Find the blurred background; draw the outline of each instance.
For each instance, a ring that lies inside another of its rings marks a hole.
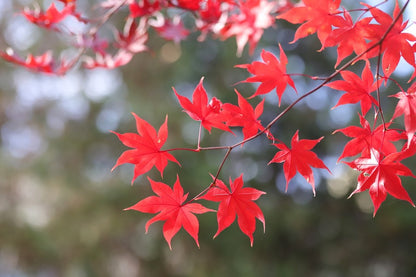
[[[290,45],[295,30],[284,22],[278,22],[277,27],[266,31],[253,56],[248,56],[246,48],[242,57],[237,58],[235,40],[197,42],[195,33],[179,45],[165,41],[152,34],[149,43],[150,51],[136,55],[127,66],[114,70],[78,68],[61,77],[38,74],[0,61],[0,277],[11,277],[156,276],[320,276],[325,277],[348,276],[416,276],[416,212],[409,204],[389,196],[373,219],[373,206],[367,192],[346,199],[356,186],[356,174],[337,161],[347,140],[342,134],[331,135],[335,129],[358,123],[358,105],[347,105],[331,110],[342,93],[324,88],[300,103],[271,130],[278,138],[288,143],[296,130],[300,129],[300,138],[316,139],[326,137],[315,149],[333,173],[316,170],[317,196],[313,197],[311,188],[302,177],[296,176],[286,193],[281,163],[266,166],[277,150],[263,137],[234,150],[225,166],[220,179],[236,178],[243,172],[246,185],[268,192],[257,201],[266,216],[266,233],[262,232],[261,223],[257,222],[253,248],[235,223],[213,240],[217,227],[215,213],[200,214],[200,249],[183,229],[172,239],[172,252],[163,238],[161,222],[153,224],[146,235],[144,225],[153,215],[122,210],[153,194],[145,177],[140,177],[130,186],[134,166],[124,165],[110,172],[120,154],[126,149],[110,131],[135,132],[134,112],[158,129],[168,113],[169,138],[165,147],[195,147],[199,127],[181,109],[172,91],[173,85],[180,94],[190,97],[201,77],[205,76],[204,85],[210,97],[215,96],[224,102],[236,103],[235,86],[246,98],[255,91],[255,86],[248,84],[233,85],[247,78],[248,72],[232,67],[258,59],[262,48],[279,55],[277,44],[281,43],[289,59],[288,72],[324,76],[331,74],[336,56],[335,48],[319,53],[320,44],[315,36]],[[10,46],[20,53],[41,53],[50,48],[60,51],[67,41],[62,36],[43,31],[27,22],[18,12],[32,1],[0,0],[0,49]],[[178,152],[173,154],[183,165],[169,164],[165,171],[163,181],[171,186],[178,174],[185,189],[193,197],[210,183],[209,173],[215,173],[225,153],[221,151],[196,153]],[[285,94],[280,108],[273,92],[268,95],[262,122],[266,123],[298,97],[290,87]],[[213,130],[212,134],[204,133],[202,146],[228,145],[241,140],[241,133],[236,136]],[[301,77],[294,77],[299,96],[318,84]],[[416,199],[415,179],[401,178],[412,199]],[[404,64],[395,77],[404,83],[412,73]],[[394,100],[384,100],[383,107],[387,116],[392,115]],[[94,2],[79,1],[79,10],[88,11]],[[152,170],[148,175],[160,181],[159,172]],[[416,173],[415,159],[405,163]],[[386,94],[396,94],[397,87],[386,88]],[[124,19],[122,13],[112,21],[116,25]],[[104,36],[112,33],[109,27],[102,30]],[[393,0],[384,7],[391,10]],[[48,7],[51,1],[44,1],[43,7]],[[259,97],[249,101],[257,105]]]

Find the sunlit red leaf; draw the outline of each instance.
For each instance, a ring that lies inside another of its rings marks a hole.
[[[127,18],[124,28],[123,33],[116,33],[115,38],[116,36],[116,46],[121,49],[127,51],[131,53],[137,53],[145,51],[149,48],[145,45],[148,39],[148,32],[146,24],[146,19],[141,19],[138,26],[133,18]]]
[[[156,26],[154,27],[161,37],[167,40],[170,40],[176,42],[174,43],[178,43],[183,40],[189,35],[190,31],[184,27],[184,25],[181,19],[181,17],[177,16],[176,16],[171,20],[163,20],[164,22],[162,26]]]
[[[416,41],[416,36],[410,33],[404,32],[408,22],[407,21],[403,23],[403,16],[402,14],[386,36],[385,35],[386,32],[393,23],[394,18],[399,15],[400,8],[397,0],[393,13],[393,17],[377,8],[364,3],[362,4],[368,7],[375,20],[379,23],[372,33],[372,35],[366,38],[371,40],[370,44],[374,44],[377,43],[385,36],[381,46],[381,53],[383,53],[382,64],[382,68],[384,73],[388,78],[396,68],[399,62],[401,57],[412,66],[416,69],[415,58],[415,53],[411,45]],[[377,47],[374,51],[374,55],[378,53],[379,49]]]
[[[313,192],[315,196],[315,184],[313,172],[311,167],[327,169],[329,173],[330,171],[326,166],[311,149],[315,147],[324,137],[314,140],[310,140],[306,139],[299,140],[299,132],[298,129],[292,138],[291,143],[291,148],[287,147],[284,143],[273,144],[282,151],[277,152],[273,158],[269,163],[284,163],[283,168],[284,173],[286,181],[286,191],[288,188],[289,182],[296,174],[298,172],[303,176],[312,187]]]
[[[245,45],[249,42],[249,53],[252,54],[265,29],[271,27],[275,20],[272,14],[276,9],[276,3],[265,0],[249,0],[245,1],[237,1],[238,5],[239,11],[230,15],[224,27],[220,30],[219,34],[224,40],[234,36],[236,37],[237,45],[237,56],[241,55]]]
[[[369,46],[367,40],[366,42],[366,37],[369,37],[371,33],[373,24],[370,24],[372,18],[370,17],[364,18],[354,23],[352,19],[350,14],[346,11],[344,11],[343,24],[336,29],[331,32],[328,36],[323,47],[328,47],[337,46],[337,60],[335,64],[336,68],[342,60],[350,55],[354,52],[358,55],[362,53],[367,50]]]
[[[121,142],[128,147],[133,148],[122,153],[113,168],[113,170],[121,164],[129,163],[135,165],[134,172],[134,176],[131,183],[139,176],[149,171],[154,165],[163,177],[163,172],[169,161],[175,162],[180,165],[178,161],[168,152],[161,150],[162,147],[166,141],[168,136],[167,117],[157,133],[153,126],[133,113],[136,121],[136,126],[138,134],[134,133],[130,133],[120,134],[114,131],[113,133],[117,135]]]
[[[84,57],[84,64],[85,68],[91,69],[96,68],[104,68],[111,69],[122,66],[130,62],[133,56],[131,52],[123,50],[119,50],[113,57],[111,54],[106,53],[102,54],[100,53],[96,53],[95,59],[91,57]]]
[[[288,62],[287,58],[281,46],[279,44],[280,52],[280,61],[270,52],[263,50],[261,56],[264,62],[255,61],[250,64],[244,64],[235,66],[237,67],[246,69],[255,76],[248,78],[241,82],[261,82],[261,83],[252,97],[259,95],[266,94],[275,89],[279,100],[279,106],[281,101],[281,98],[288,84],[296,91],[295,85],[293,81],[290,76],[286,72],[286,66]]]
[[[342,95],[338,102],[333,108],[343,105],[348,104],[360,103],[362,116],[365,116],[372,106],[373,105],[378,106],[377,100],[370,94],[377,90],[377,86],[381,83],[379,82],[375,82],[371,71],[368,61],[362,72],[361,78],[354,73],[350,71],[341,71],[342,80],[335,81],[327,84],[327,86],[340,91],[345,91],[346,93]]]
[[[339,7],[341,0],[323,0],[319,1],[313,0],[303,0],[304,6],[295,7],[280,15],[276,18],[286,20],[293,24],[302,24],[296,31],[293,42],[310,35],[316,33],[323,47],[327,38],[331,32],[333,26],[340,27],[344,24],[343,19],[339,14]]]
[[[407,201],[413,206],[415,206],[407,192],[403,187],[400,179],[398,175],[416,177],[408,168],[396,160],[397,154],[393,153],[383,158],[376,149],[371,149],[371,156],[369,157],[359,158],[351,162],[346,162],[350,167],[361,172],[358,178],[357,188],[353,192],[350,197],[356,193],[368,190],[374,206],[374,211],[373,215],[374,217],[381,204],[385,200],[387,193],[396,198]]]
[[[33,71],[38,72],[49,74],[63,75],[69,70],[71,66],[70,67],[71,62],[64,59],[62,59],[58,62],[54,61],[51,51],[46,51],[44,54],[37,56],[30,54],[27,55],[26,59],[24,59],[15,54],[11,48],[9,48],[4,52],[0,50],[0,57],[7,61],[24,67],[28,69]]]
[[[173,190],[167,185],[161,182],[154,181],[148,177],[148,179],[151,184],[152,190],[158,195],[148,197],[142,200],[125,210],[135,210],[146,213],[159,213],[147,222],[145,228],[147,233],[150,225],[155,222],[160,221],[165,221],[163,228],[163,234],[171,250],[171,240],[182,227],[192,236],[199,248],[198,234],[199,230],[199,223],[197,217],[193,214],[202,214],[213,210],[205,207],[198,203],[189,203],[185,202],[189,193],[185,194],[181,185],[178,176],[174,185]]]
[[[405,127],[408,138],[408,142],[410,143],[416,131],[416,92],[414,88],[416,87],[416,81],[407,92],[400,92],[394,95],[393,96],[399,99],[399,101],[396,106],[394,114],[392,118],[393,119],[402,115],[404,115],[404,119]]]
[[[169,2],[172,6],[184,9],[195,11],[200,9],[202,4],[202,2],[206,2],[202,0],[169,0]]]
[[[228,126],[223,123],[227,120],[222,112],[222,105],[221,101],[214,97],[208,103],[208,97],[205,89],[203,86],[203,77],[200,81],[193,93],[192,102],[187,98],[178,94],[175,88],[173,88],[175,94],[178,99],[180,104],[184,110],[193,120],[200,121],[203,127],[210,132],[212,127],[231,132]]]
[[[253,236],[256,226],[256,218],[263,223],[263,229],[265,229],[265,221],[264,216],[260,208],[253,201],[257,200],[262,195],[266,193],[264,192],[253,188],[243,187],[243,180],[242,175],[233,181],[230,179],[230,189],[220,180],[215,180],[215,184],[205,195],[200,198],[211,201],[220,202],[217,213],[218,229],[214,237],[218,236],[221,232],[232,224],[237,216],[238,218],[238,224],[242,232],[250,238],[251,247],[253,244]]]
[[[42,27],[50,29],[51,28],[58,23],[64,20],[68,16],[73,16],[82,22],[86,22],[86,20],[82,18],[79,14],[75,12],[75,1],[61,1],[66,3],[64,7],[63,7],[61,11],[58,10],[53,2],[51,4],[46,11],[42,12],[39,6],[32,10],[27,8],[24,9],[22,13],[27,19],[33,23]]]
[[[140,1],[135,0],[129,5],[130,15],[130,16],[134,18],[153,14],[161,9],[161,4],[159,0],[151,1],[153,0],[138,0]]]
[[[264,98],[254,109],[251,105],[236,89],[235,91],[238,97],[238,106],[232,105],[234,104],[225,103],[223,107],[226,114],[226,124],[229,126],[234,126],[243,127],[242,131],[245,139],[249,138],[257,134],[259,130],[262,131],[265,129],[261,123],[259,119],[263,112],[264,102]]]
[[[338,161],[346,157],[351,157],[360,154],[364,157],[370,157],[370,149],[378,149],[383,155],[387,155],[397,151],[395,145],[391,142],[403,139],[403,136],[395,130],[389,129],[390,123],[382,124],[373,129],[365,118],[361,115],[359,115],[362,128],[357,126],[350,126],[334,131],[333,133],[340,132],[349,137],[354,138],[345,145],[343,152],[339,157]]]

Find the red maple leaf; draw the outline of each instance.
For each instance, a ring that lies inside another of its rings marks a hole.
[[[126,150],[118,159],[112,170],[113,170],[118,166],[127,163],[135,164],[133,182],[138,176],[147,172],[155,165],[163,178],[164,169],[169,161],[175,162],[180,165],[178,161],[168,152],[161,150],[162,147],[168,137],[167,116],[164,123],[161,126],[158,132],[146,121],[142,119],[133,112],[136,122],[136,126],[138,134],[130,133],[121,134],[114,132],[123,144],[134,149]]]
[[[227,122],[226,122],[228,126],[239,126],[243,128],[242,131],[245,139],[249,138],[257,134],[258,130],[262,131],[264,128],[259,118],[263,112],[264,104],[264,99],[257,105],[254,110],[251,105],[236,89],[235,91],[238,97],[238,106],[229,103],[225,103],[223,106],[226,114]]]
[[[123,49],[131,53],[137,53],[142,52],[148,49],[146,43],[148,38],[146,22],[146,19],[141,19],[138,26],[133,18],[129,17],[126,21],[124,28],[123,33],[118,32],[115,34],[116,40],[116,47]]]
[[[366,39],[371,31],[372,24],[370,24],[372,18],[370,17],[364,18],[354,23],[352,19],[350,14],[346,11],[344,11],[344,23],[338,28],[332,31],[328,36],[323,47],[328,47],[337,46],[337,59],[335,67],[345,58],[350,55],[353,51],[358,55],[362,53],[368,49],[368,44]]]
[[[373,105],[378,106],[378,101],[370,94],[378,89],[376,88],[380,82],[374,82],[373,76],[369,66],[368,61],[362,72],[361,78],[354,73],[350,71],[341,71],[342,80],[335,81],[325,85],[334,89],[347,92],[342,95],[338,102],[333,108],[341,105],[348,104],[360,103],[361,107],[361,112],[364,117]]]
[[[18,56],[14,53],[13,49],[9,48],[4,52],[0,50],[0,56],[7,61],[20,65],[32,70],[36,71],[40,71],[46,73],[53,73],[54,71],[53,66],[54,68],[54,63],[51,51],[48,51],[41,55],[37,56],[31,55],[33,54],[28,54],[27,58],[24,60]]]
[[[264,216],[260,208],[253,201],[257,200],[262,195],[266,193],[264,192],[253,188],[245,187],[243,189],[243,180],[242,175],[233,181],[229,179],[231,191],[220,179],[215,180],[215,184],[205,195],[199,198],[211,201],[220,202],[217,213],[218,230],[214,236],[215,239],[221,232],[232,224],[238,215],[238,224],[242,232],[250,238],[251,247],[253,244],[253,236],[256,226],[256,218],[263,223],[263,228],[265,231],[265,221]]]
[[[110,54],[106,53],[102,54],[103,53],[96,53],[96,55],[95,59],[91,57],[88,56],[84,57],[84,67],[88,69],[99,68],[101,68],[99,67],[111,69],[122,66],[130,62],[133,56],[134,55],[130,52],[123,49],[120,49],[114,56]]]
[[[371,148],[371,157],[358,158],[352,162],[346,162],[350,167],[356,170],[362,171],[358,178],[358,182],[357,187],[350,196],[358,192],[362,192],[368,189],[374,206],[374,210],[373,217],[375,215],[382,202],[385,200],[387,193],[399,199],[408,201],[408,202],[415,206],[408,194],[401,184],[401,180],[397,175],[416,177],[410,170],[396,159],[399,155],[397,153],[393,153],[383,158],[377,150]]]
[[[161,5],[160,1],[153,1],[149,2],[149,0],[142,0],[138,2],[134,1],[129,5],[130,15],[131,17],[135,18],[153,14],[161,9]]]
[[[243,68],[247,69],[251,74],[256,75],[248,78],[241,82],[261,82],[255,93],[251,97],[263,94],[266,94],[275,89],[279,100],[279,105],[280,107],[281,98],[288,84],[296,91],[295,85],[293,81],[290,76],[286,72],[286,66],[288,62],[287,58],[280,44],[279,43],[280,53],[280,61],[271,53],[265,50],[262,50],[261,56],[264,62],[256,61],[250,64],[246,64],[238,65],[235,67]]]
[[[169,2],[171,6],[189,10],[196,11],[200,9],[201,7],[202,2],[206,2],[202,0],[169,0]]]
[[[171,40],[175,42],[176,43],[178,43],[183,40],[186,39],[190,32],[189,30],[185,28],[180,16],[175,16],[170,20],[162,20],[164,21],[162,25],[160,26],[154,26],[155,30],[159,33],[160,36],[166,40]]]
[[[414,52],[410,43],[416,41],[416,37],[412,34],[403,32],[407,25],[407,21],[403,23],[403,17],[402,14],[382,42],[381,47],[381,53],[383,53],[382,64],[383,72],[388,78],[396,68],[402,56],[412,67],[416,68]],[[362,4],[368,7],[373,17],[380,24],[373,28],[372,36],[366,37],[371,40],[370,44],[378,43],[385,34],[386,30],[388,30],[392,24],[394,19],[398,16],[400,9],[397,0],[393,13],[393,17],[377,8],[364,3]],[[379,49],[377,47],[372,51],[373,55],[378,55]]]
[[[146,234],[150,225],[155,222],[160,221],[165,221],[163,228],[163,234],[171,250],[171,240],[182,227],[190,234],[199,248],[198,236],[199,228],[199,223],[197,217],[193,214],[202,214],[213,210],[205,207],[198,203],[191,203],[185,202],[189,193],[185,194],[181,185],[178,176],[174,185],[173,190],[167,185],[161,182],[154,181],[148,177],[148,179],[151,184],[152,190],[159,196],[151,196],[142,200],[125,210],[135,210],[146,213],[158,213],[158,214],[145,223]]]
[[[290,181],[298,171],[306,180],[310,184],[311,184],[314,195],[315,195],[315,184],[313,172],[311,167],[327,169],[329,173],[330,171],[318,156],[314,152],[310,151],[313,148],[324,138],[322,137],[315,140],[311,140],[305,139],[299,140],[298,129],[292,138],[291,143],[291,148],[287,147],[284,143],[273,144],[282,151],[277,152],[273,158],[269,163],[284,163],[283,168],[286,181],[286,192]]]
[[[187,98],[178,94],[174,87],[174,92],[178,99],[180,104],[186,113],[193,119],[201,122],[202,126],[210,132],[212,127],[231,132],[228,126],[224,124],[225,120],[224,114],[222,112],[222,105],[221,101],[214,97],[208,103],[208,97],[205,89],[203,86],[203,76],[195,89],[193,93],[192,102]]]
[[[222,13],[221,10],[221,5],[223,2],[227,2],[228,1],[216,0],[207,0],[204,8],[199,10],[198,14],[199,14],[202,20],[205,21],[205,24],[214,23],[218,22],[219,19]]]
[[[75,13],[75,3],[69,1],[60,12],[56,7],[54,2],[49,7],[45,12],[41,11],[39,7],[38,7],[33,10],[27,9],[26,7],[22,13],[28,20],[35,24],[46,28],[50,28],[54,25],[64,20],[67,16],[72,15],[81,21],[84,21],[79,14]]]
[[[246,1],[239,0],[237,3],[239,10],[230,15],[224,27],[220,30],[219,34],[224,40],[234,36],[236,37],[237,47],[237,55],[241,56],[244,46],[249,42],[249,53],[252,54],[265,29],[271,27],[274,23],[275,19],[272,15],[276,9],[276,3],[265,0],[244,0]],[[232,1],[223,1],[227,3]]]
[[[198,11],[198,18],[196,18],[195,24],[198,30],[202,32],[198,39],[200,41],[204,40],[210,31],[215,34],[221,33],[222,28],[221,24],[225,24],[229,16],[228,15],[236,4],[233,0],[206,0],[202,6]],[[221,28],[217,27],[221,26]]]
[[[389,129],[390,123],[382,124],[376,127],[373,131],[368,121],[361,115],[359,115],[362,128],[357,126],[349,126],[345,128],[336,130],[332,133],[334,134],[340,132],[349,137],[354,138],[345,145],[343,152],[339,158],[338,161],[346,157],[351,157],[360,154],[365,157],[370,157],[370,149],[378,149],[383,155],[387,155],[393,153],[397,151],[395,146],[391,141],[397,141],[403,138],[403,136],[395,130]]]
[[[276,18],[286,20],[293,24],[298,24],[303,23],[296,31],[293,42],[297,41],[298,39],[303,38],[316,32],[323,47],[327,38],[331,32],[333,26],[340,27],[345,23],[342,17],[338,15],[340,13],[339,8],[341,0],[322,0],[318,1],[314,0],[303,0],[304,6],[294,7]]]
[[[409,89],[407,93],[402,91],[392,96],[400,99],[396,106],[395,111],[393,115],[392,120],[399,116],[404,115],[404,119],[405,127],[408,139],[408,145],[413,137],[416,130],[416,82],[414,82]]]
[[[51,51],[47,51],[41,55],[35,56],[32,54],[27,55],[26,60],[20,57],[14,53],[13,49],[9,48],[4,52],[0,50],[0,57],[9,62],[20,65],[26,68],[34,71],[43,73],[50,74],[64,75],[70,68],[71,62],[64,59],[58,62],[54,61]]]

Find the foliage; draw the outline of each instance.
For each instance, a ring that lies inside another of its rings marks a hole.
[[[163,38],[178,43],[194,31],[199,31],[201,41],[210,35],[224,40],[236,36],[237,54],[241,54],[247,43],[252,54],[265,30],[275,24],[275,18],[295,24],[301,24],[297,29],[293,42],[316,33],[321,45],[320,52],[329,47],[337,47],[337,59],[333,73],[326,77],[306,76],[319,84],[302,94],[265,125],[260,121],[264,108],[264,99],[255,107],[236,90],[238,104],[224,103],[214,96],[209,102],[202,78],[194,91],[192,101],[173,90],[181,106],[190,117],[200,123],[196,148],[161,149],[168,139],[167,118],[158,131],[149,123],[134,114],[138,133],[116,134],[123,144],[134,149],[126,150],[118,159],[114,168],[127,162],[135,165],[133,181],[139,176],[148,172],[154,165],[163,178],[163,172],[169,161],[179,163],[171,152],[182,151],[198,152],[224,150],[225,154],[211,182],[189,201],[177,178],[173,190],[166,184],[149,179],[153,190],[159,197],[153,196],[146,198],[129,208],[148,213],[160,212],[145,227],[158,220],[165,221],[163,233],[170,247],[172,238],[182,226],[194,239],[198,245],[199,222],[195,215],[212,211],[196,202],[202,200],[220,202],[217,213],[218,229],[216,236],[233,222],[237,216],[240,230],[249,237],[252,245],[256,217],[265,225],[263,213],[253,201],[257,200],[264,192],[251,188],[243,188],[242,174],[227,186],[218,178],[232,151],[263,135],[279,150],[269,163],[282,163],[287,183],[298,173],[305,177],[316,193],[312,167],[330,170],[311,149],[324,138],[299,140],[298,130],[293,137],[290,149],[271,130],[297,103],[318,91],[325,86],[345,92],[334,108],[342,105],[360,103],[361,112],[358,116],[362,127],[350,126],[336,130],[352,138],[345,146],[339,160],[349,157],[351,161],[343,162],[359,173],[357,187],[352,194],[369,190],[374,207],[374,217],[387,194],[415,205],[403,187],[399,176],[416,176],[401,162],[415,155],[415,95],[414,82],[407,90],[391,77],[401,58],[415,69],[415,35],[406,32],[407,21],[403,21],[403,13],[408,4],[409,0],[400,8],[397,0],[392,16],[384,12],[378,7],[363,3],[361,9],[349,10],[341,6],[341,0],[312,1],[308,0],[295,4],[288,1],[242,0],[171,1],[167,0],[142,1],[108,0],[100,5],[104,12],[97,21],[91,20],[78,11],[76,1],[64,1],[59,11],[53,2],[45,11],[25,9],[22,13],[29,21],[52,32],[63,33],[65,29],[60,25],[68,16],[89,26],[89,31],[83,34],[66,34],[76,41],[77,52],[74,57],[55,60],[49,51],[37,56],[29,53],[24,60],[10,48],[0,54],[5,60],[38,72],[63,75],[80,62],[88,69],[103,67],[109,69],[125,65],[131,61],[135,54],[148,50],[147,41],[151,28]],[[235,66],[246,70],[253,75],[240,83],[261,83],[250,98],[267,95],[272,91],[276,91],[279,105],[288,85],[297,91],[293,77],[298,74],[285,71],[289,61],[279,43],[280,59],[264,49],[260,57],[264,60]],[[210,131],[214,128],[233,133],[242,132],[244,138],[233,144],[201,147],[202,127]],[[98,31],[115,14],[124,8],[128,9],[123,32],[117,31],[112,45],[98,36]],[[394,83],[399,91],[393,96],[399,99],[392,117],[387,118],[380,102],[390,99],[381,93],[390,82]],[[361,77],[347,69],[360,62],[364,62]],[[193,20],[192,30],[185,27],[184,18],[189,14]],[[404,118],[404,128],[398,119],[402,114]],[[350,13],[357,13],[355,23]],[[391,129],[392,124],[403,127]],[[408,80],[412,83],[416,72]]]

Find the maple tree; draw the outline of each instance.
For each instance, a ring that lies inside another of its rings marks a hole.
[[[127,209],[158,214],[146,223],[146,233],[151,223],[164,220],[163,233],[170,248],[172,239],[182,227],[192,236],[198,246],[199,223],[196,214],[216,211],[202,205],[198,201],[218,202],[217,215],[218,228],[215,237],[237,220],[239,228],[249,238],[252,246],[257,219],[265,226],[265,217],[256,202],[264,192],[250,187],[243,187],[243,174],[230,182],[229,186],[219,179],[233,150],[263,135],[278,149],[269,164],[282,163],[287,189],[291,180],[298,173],[306,179],[315,194],[315,183],[312,168],[330,170],[312,149],[324,139],[299,139],[299,130],[293,135],[290,148],[271,129],[298,103],[325,86],[343,93],[334,108],[348,104],[359,104],[361,113],[357,114],[362,127],[352,126],[334,130],[333,134],[340,132],[351,139],[345,145],[338,161],[348,158],[344,163],[359,172],[356,188],[351,195],[368,190],[374,206],[374,217],[388,194],[414,205],[399,176],[416,177],[401,161],[416,155],[416,84],[413,80],[416,75],[415,46],[416,36],[407,32],[408,22],[403,20],[403,13],[411,0],[407,0],[401,8],[396,0],[392,16],[379,8],[362,2],[360,9],[349,10],[342,6],[341,0],[304,1],[299,3],[283,0],[210,0],[191,1],[149,0],[108,0],[100,4],[103,14],[98,20],[90,19],[77,9],[77,1],[62,0],[52,4],[45,10],[25,8],[21,15],[34,24],[49,31],[67,35],[75,42],[70,46],[78,50],[74,56],[56,60],[50,50],[39,55],[28,53],[26,60],[9,48],[0,52],[0,56],[7,61],[34,71],[49,74],[63,75],[80,63],[87,69],[102,67],[110,69],[128,64],[137,53],[148,51],[147,40],[152,29],[162,38],[178,43],[194,32],[200,32],[199,40],[203,40],[209,35],[223,40],[235,37],[237,45],[237,54],[241,55],[247,43],[252,54],[266,29],[284,20],[298,25],[292,43],[316,33],[321,45],[320,52],[329,47],[336,47],[337,56],[333,73],[325,77],[305,76],[320,84],[305,92],[279,112],[265,125],[260,119],[264,110],[265,96],[275,89],[279,108],[288,86],[298,93],[293,77],[299,73],[287,73],[288,57],[279,43],[279,58],[269,51],[262,49],[261,60],[235,66],[253,75],[238,83],[261,83],[248,99],[235,89],[237,104],[221,102],[216,96],[209,99],[201,78],[193,93],[192,102],[173,87],[174,93],[180,105],[190,118],[200,123],[196,147],[162,149],[168,138],[167,117],[157,132],[151,124],[135,114],[137,133],[114,133],[125,146],[132,148],[122,153],[112,169],[128,162],[134,165],[133,182],[139,176],[145,174],[155,167],[162,178],[169,161],[181,165],[172,153],[176,151],[226,151],[211,182],[204,185],[200,193],[188,200],[178,176],[172,190],[169,185],[148,178],[152,189],[157,195],[148,197]],[[241,132],[244,138],[231,145],[201,147],[202,127],[210,132],[214,128],[234,134]],[[99,36],[99,29],[110,21],[111,17],[121,10],[127,11],[122,31],[115,32],[113,43]],[[409,78],[410,86],[406,90],[392,77],[402,57],[415,71]],[[69,16],[89,27],[87,32],[79,34],[65,32],[65,21]],[[398,98],[393,116],[389,118],[385,115],[381,102]],[[389,81],[400,90],[392,95],[385,95]],[[364,64],[360,76],[349,67]],[[185,15],[194,19],[191,27],[184,23]],[[256,105],[251,102],[255,97],[263,99]],[[169,13],[173,9],[182,13]],[[399,120],[402,115],[404,124]]]

